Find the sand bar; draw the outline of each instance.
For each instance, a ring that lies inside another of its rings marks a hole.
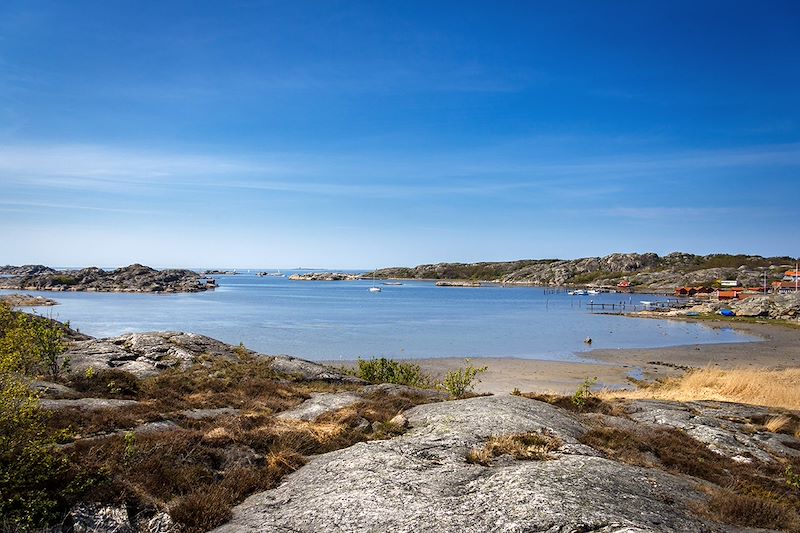
[[[680,367],[704,367],[709,365],[725,368],[751,367],[768,368],[800,367],[800,329],[780,325],[713,321],[705,321],[706,326],[731,328],[764,339],[756,342],[706,344],[694,344],[661,348],[594,350],[577,354],[581,361],[577,362],[511,358],[471,358],[470,362],[476,366],[487,366],[488,370],[480,376],[481,381],[475,388],[475,392],[509,393],[516,388],[523,392],[533,391],[571,394],[586,378],[597,377],[598,383],[611,388],[631,387],[628,376],[647,379],[676,375],[683,372]],[[414,360],[426,372],[436,377],[465,365],[464,358],[431,358]],[[338,361],[337,365],[351,366],[356,363]]]

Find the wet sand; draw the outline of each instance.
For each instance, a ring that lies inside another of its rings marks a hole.
[[[516,388],[523,392],[547,392],[570,395],[587,378],[598,377],[598,384],[611,388],[633,388],[627,376],[648,380],[682,374],[682,367],[702,367],[739,368],[744,367],[773,368],[800,367],[800,329],[777,325],[705,321],[706,326],[731,328],[764,339],[756,342],[688,345],[664,348],[595,350],[578,354],[579,362],[507,358],[471,358],[470,362],[475,366],[487,366],[488,370],[480,375],[481,382],[475,387],[475,392],[509,393]],[[441,377],[449,371],[465,366],[465,360],[461,358],[430,358],[410,361],[420,365],[426,373]],[[346,367],[355,362],[345,362]]]

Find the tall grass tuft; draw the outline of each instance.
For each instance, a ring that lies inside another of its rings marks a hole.
[[[659,399],[679,401],[688,401],[707,400],[736,402],[778,408],[796,410],[800,409],[800,367],[780,370],[738,369],[727,370],[712,368],[705,368],[692,371],[681,377],[669,379],[662,383],[631,391],[604,391],[601,396],[606,397],[633,399]]]

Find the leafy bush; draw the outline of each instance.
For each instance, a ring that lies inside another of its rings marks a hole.
[[[6,304],[0,304],[0,371],[15,372],[26,374],[45,373],[55,377],[68,367],[69,361],[61,356],[66,349],[64,326],[46,318],[13,311]]]
[[[78,280],[72,276],[66,275],[56,275],[51,278],[54,284],[59,285],[64,285],[71,286],[77,284]]]
[[[592,378],[586,378],[582,384],[578,388],[571,398],[572,404],[579,410],[583,410],[587,402],[592,396],[591,388],[597,381],[597,377]]]
[[[385,358],[365,360],[358,358],[358,367],[354,375],[371,383],[391,383],[405,385],[413,387],[422,388],[430,387],[431,383],[430,377],[424,374],[419,365],[411,363],[405,363]]]
[[[475,367],[467,362],[467,367],[448,372],[440,387],[446,390],[452,397],[457,398],[462,397],[473,390],[476,382],[477,375],[488,370],[488,367]]]
[[[48,431],[45,425],[45,416],[39,406],[38,398],[22,380],[8,372],[0,372],[0,515],[5,521],[4,527],[11,525],[22,530],[45,524],[57,517],[64,498],[70,491],[68,476],[69,465],[66,458],[55,450],[57,435]]]

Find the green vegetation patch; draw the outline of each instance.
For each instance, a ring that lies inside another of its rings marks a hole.
[[[366,381],[374,384],[385,383],[390,383],[410,386],[420,388],[430,388],[433,384],[431,377],[422,372],[421,367],[416,364],[396,361],[392,359],[384,358],[375,358],[366,360],[359,358],[357,362],[357,368],[354,373],[354,375]]]
[[[79,282],[75,277],[68,275],[55,275],[50,278],[54,285],[63,285],[70,286],[75,285]]]

